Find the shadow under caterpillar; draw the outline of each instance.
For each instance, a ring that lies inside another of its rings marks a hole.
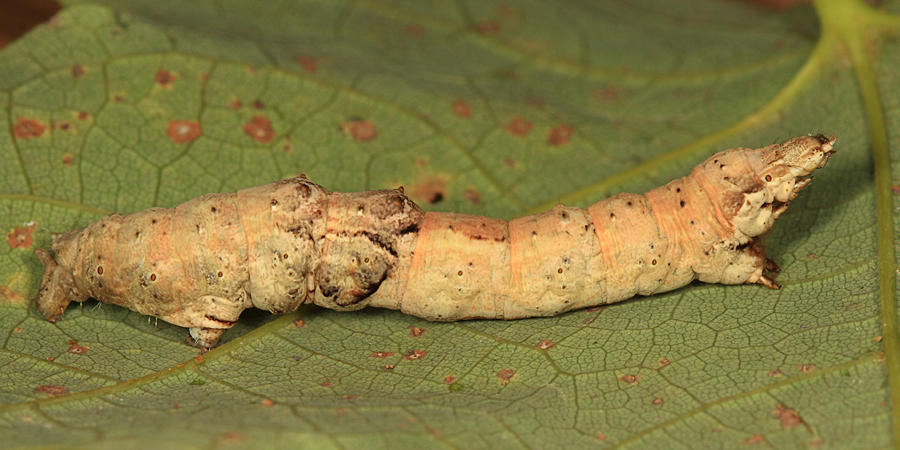
[[[70,302],[96,298],[188,328],[197,345],[208,349],[237,321],[242,311],[253,306],[276,313],[290,312],[309,302],[343,312],[373,306],[394,309],[429,320],[446,321],[477,318],[508,319],[555,315],[563,312],[676,289],[696,280],[726,284],[757,283],[776,290],[778,286],[766,273],[778,267],[766,258],[757,237],[767,231],[833,152],[834,139],[820,135],[799,137],[758,149],[738,148],[716,153],[684,177],[641,195],[621,193],[583,209],[559,205],[545,212],[508,221],[465,214],[424,212],[398,189],[348,193],[331,192],[301,176],[231,193],[209,194],[171,208],[153,208],[128,215],[111,214],[81,229],[53,237],[52,253],[40,249],[35,251],[45,267],[36,308],[51,322],[59,319]]]

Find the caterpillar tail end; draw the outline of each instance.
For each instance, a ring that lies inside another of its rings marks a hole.
[[[55,323],[62,315],[68,305],[71,301],[65,293],[68,289],[65,288],[66,281],[64,276],[61,276],[61,269],[54,258],[48,251],[41,249],[36,249],[35,253],[44,266],[44,271],[36,303],[36,307],[41,314],[48,320]]]
[[[85,301],[88,297],[79,293],[72,275],[71,271],[59,263],[47,250],[37,249],[35,253],[45,267],[36,302],[36,309],[50,322],[58,321],[71,301]]]

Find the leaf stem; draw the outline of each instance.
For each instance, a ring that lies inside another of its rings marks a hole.
[[[873,69],[865,32],[880,22],[879,17],[883,15],[872,10],[860,0],[816,0],[814,4],[822,24],[823,34],[836,36],[847,48],[855,71],[868,122],[871,142],[876,200],[876,223],[879,281],[879,292],[882,321],[883,349],[886,360],[893,440],[895,444],[900,443],[900,337],[898,325],[896,298],[896,258],[893,239],[894,234],[891,162],[884,114],[876,75]]]

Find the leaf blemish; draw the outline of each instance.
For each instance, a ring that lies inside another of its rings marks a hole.
[[[366,142],[376,138],[378,134],[377,129],[371,121],[360,119],[352,119],[342,123],[340,127],[343,132],[360,142]]]
[[[7,242],[10,248],[30,248],[33,243],[33,233],[35,225],[34,223],[26,225],[25,227],[16,227],[7,236]]]
[[[516,373],[516,370],[512,369],[504,369],[497,372],[497,377],[501,380],[501,385],[506,386],[510,381]]]
[[[452,105],[453,112],[460,118],[469,119],[472,115],[472,111],[470,105],[466,101],[462,100],[456,100]]]
[[[446,192],[446,184],[444,180],[438,177],[428,177],[413,187],[412,195],[414,199],[424,201],[430,204],[435,204],[440,202],[445,198]]]
[[[298,56],[294,59],[298,64],[302,68],[308,72],[313,73],[317,72],[317,59],[312,57],[306,56]]]
[[[86,354],[90,348],[86,346],[79,345],[74,341],[70,341],[70,345],[67,351],[68,353],[80,355]]]
[[[34,388],[34,393],[39,394],[46,394],[52,396],[59,396],[68,394],[69,392],[67,388],[63,386],[57,385],[40,385]]]
[[[275,133],[273,128],[269,119],[263,116],[253,116],[251,120],[244,124],[243,128],[246,134],[255,140],[264,143],[269,143],[274,139]]]
[[[173,142],[180,144],[191,142],[201,136],[202,132],[200,125],[197,121],[185,120],[171,120],[168,125],[166,133]]]
[[[481,195],[479,191],[474,188],[470,187],[465,190],[464,196],[467,201],[471,204],[476,205],[480,204]]]
[[[18,139],[28,139],[41,137],[47,129],[47,126],[42,122],[36,119],[19,117],[16,124],[13,127],[13,134]]]
[[[405,28],[406,32],[411,36],[416,37],[420,37],[424,35],[424,28],[420,25],[416,24],[412,24]]]
[[[484,21],[476,24],[476,30],[480,33],[484,35],[492,35],[497,34],[500,30],[500,24],[495,21]]]
[[[518,116],[516,116],[506,125],[506,129],[509,133],[514,135],[518,137],[523,137],[527,136],[533,127],[532,123],[525,120]]]
[[[171,87],[176,79],[175,75],[167,70],[163,69],[159,69],[154,76],[154,79],[157,84],[162,87],[167,88]]]
[[[427,351],[421,350],[413,350],[411,351],[402,357],[406,360],[417,360],[421,359],[425,357],[427,353]]]
[[[552,146],[561,146],[567,144],[570,140],[575,130],[570,126],[565,124],[561,124],[551,129],[549,133],[548,140],[548,144]]]

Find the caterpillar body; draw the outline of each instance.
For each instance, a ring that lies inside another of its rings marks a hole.
[[[447,321],[476,318],[509,319],[554,315],[571,310],[677,289],[695,280],[726,284],[758,283],[771,288],[779,287],[766,273],[778,268],[766,258],[757,237],[767,231],[811,178],[807,176],[827,163],[836,139],[820,135],[799,137],[758,149],[737,148],[716,153],[686,176],[641,195],[621,193],[584,209],[559,205],[543,213],[507,221],[465,214],[424,212],[398,189],[350,193],[331,192],[301,176],[231,193],[205,195],[170,209],[154,208],[128,215],[110,215],[80,230],[54,236],[51,252],[36,250],[45,267],[36,308],[51,322],[59,319],[70,302],[96,298],[188,328],[199,346],[209,348],[250,306],[282,314],[308,303],[345,311],[371,306],[394,309],[430,320]]]

